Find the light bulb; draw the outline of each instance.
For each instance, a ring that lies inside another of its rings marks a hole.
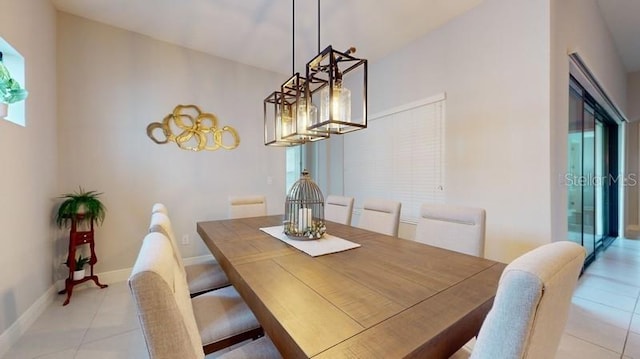
[[[322,90],[320,96],[321,100],[320,113],[320,122],[328,122],[330,119],[330,114],[332,118],[332,122],[329,126],[329,130],[340,130],[341,125],[334,122],[351,122],[351,91],[343,86],[341,82],[336,82],[333,88],[331,99],[329,97],[329,87],[327,86]]]
[[[282,137],[287,136],[293,133],[292,123],[293,119],[291,111],[291,106],[284,105],[282,111],[278,112],[277,119],[278,122],[281,123],[282,129]]]
[[[304,133],[308,131],[308,127],[317,122],[317,107],[313,103],[309,103],[308,109],[306,99],[302,98],[298,100],[296,118],[297,121],[298,133]]]

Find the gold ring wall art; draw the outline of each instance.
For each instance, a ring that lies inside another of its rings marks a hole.
[[[179,105],[174,108],[172,113],[164,117],[163,122],[153,122],[147,126],[147,136],[157,144],[165,144],[169,142],[175,142],[181,149],[193,151],[199,151],[203,150],[214,151],[222,148],[228,150],[232,150],[239,146],[240,140],[239,136],[236,130],[229,126],[218,127],[218,118],[213,114],[209,113],[203,113],[196,105]]]

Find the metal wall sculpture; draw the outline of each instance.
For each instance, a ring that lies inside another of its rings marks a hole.
[[[192,151],[199,151],[203,150],[214,151],[220,148],[231,150],[239,146],[240,140],[239,136],[236,130],[229,126],[218,127],[218,118],[214,114],[208,113],[203,113],[196,105],[179,105],[174,108],[172,113],[164,117],[163,122],[153,122],[147,126],[147,136],[157,144],[165,144],[171,142],[175,142],[179,148]],[[154,134],[160,131],[163,137],[159,138]]]

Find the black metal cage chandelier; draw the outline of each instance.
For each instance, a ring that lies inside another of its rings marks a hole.
[[[318,54],[306,66],[306,77],[295,72],[295,0],[292,0],[292,77],[283,83],[279,91],[275,91],[263,100],[265,145],[276,146],[293,146],[327,138],[332,134],[343,134],[367,127],[367,60],[354,57],[355,47],[343,52],[333,49],[331,45],[320,52],[320,0],[317,1],[318,24]]]

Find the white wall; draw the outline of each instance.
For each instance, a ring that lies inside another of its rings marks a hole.
[[[627,116],[630,122],[627,126],[626,143],[627,143],[626,154],[626,165],[627,173],[632,174],[636,174],[640,173],[640,71],[627,74]],[[624,229],[625,236],[629,238],[637,238],[640,234],[637,229],[640,222],[640,192],[637,186],[630,186],[625,188],[625,210],[626,208]],[[630,225],[635,227],[629,228]]]
[[[1,166],[0,185],[0,227],[2,231],[0,250],[0,332],[4,333],[30,306],[50,288],[53,282],[52,273],[53,261],[51,215],[53,203],[52,198],[56,196],[57,189],[56,96],[56,69],[55,44],[56,32],[55,11],[49,0],[17,1],[2,1],[0,13],[0,35],[24,56],[26,68],[26,89],[31,93],[26,101],[26,128],[0,119],[0,162]]]
[[[486,257],[508,262],[527,250],[550,241],[549,138],[549,7],[547,2],[519,0],[488,0],[442,27],[379,61],[371,62],[369,76],[369,113],[376,113],[445,92],[447,97],[446,131],[445,185],[447,203],[482,207],[487,210],[487,234]],[[412,236],[413,229],[408,226],[401,231],[404,236]],[[334,172],[342,168],[331,167]]]
[[[637,229],[640,224],[640,216],[639,212],[640,196],[637,185],[625,187],[625,197],[624,232],[624,236],[628,238],[637,238],[639,234]],[[625,164],[627,173],[631,174],[635,174],[637,180],[637,174],[640,173],[640,149],[638,145],[640,137],[640,122],[635,121],[626,124],[626,159]]]
[[[569,63],[568,54],[577,51],[608,95],[621,111],[626,112],[626,72],[605,23],[601,16],[595,0],[563,0],[561,1],[552,1],[551,24],[552,43],[551,50],[551,132],[551,155],[550,159],[551,169],[551,219],[553,241],[567,239],[567,188],[559,181],[567,173],[567,156],[569,85]]]
[[[630,121],[640,121],[640,71],[636,71],[628,74],[627,79],[627,116]]]
[[[624,111],[626,107],[626,87],[625,72],[612,40],[594,1],[517,1],[493,0],[488,1],[429,35],[404,48],[394,55],[372,64],[370,75],[370,114],[443,91],[447,93],[446,156],[445,170],[447,202],[480,206],[487,209],[487,257],[507,261],[538,245],[567,238],[566,189],[559,180],[566,171],[568,123],[568,51],[578,51],[616,104]],[[405,228],[405,233],[410,236],[412,230]]]
[[[179,238],[186,234],[190,235],[191,245],[180,247],[183,257],[209,254],[196,233],[196,221],[227,218],[227,199],[230,194],[266,194],[270,214],[282,213],[285,193],[285,149],[263,146],[262,100],[286,79],[287,75],[272,73],[151,39],[144,36],[59,12],[58,22],[59,34],[58,47],[59,95],[60,191],[67,192],[81,187],[104,192],[103,199],[108,210],[105,223],[96,233],[97,271],[101,272],[131,267],[148,227],[151,206],[155,201],[167,204],[175,231]],[[160,145],[154,143],[145,135],[148,123],[161,121],[177,104],[196,104],[203,110],[217,115],[220,124],[233,126],[239,133],[242,142],[236,150],[192,152],[181,150],[172,144]]]

